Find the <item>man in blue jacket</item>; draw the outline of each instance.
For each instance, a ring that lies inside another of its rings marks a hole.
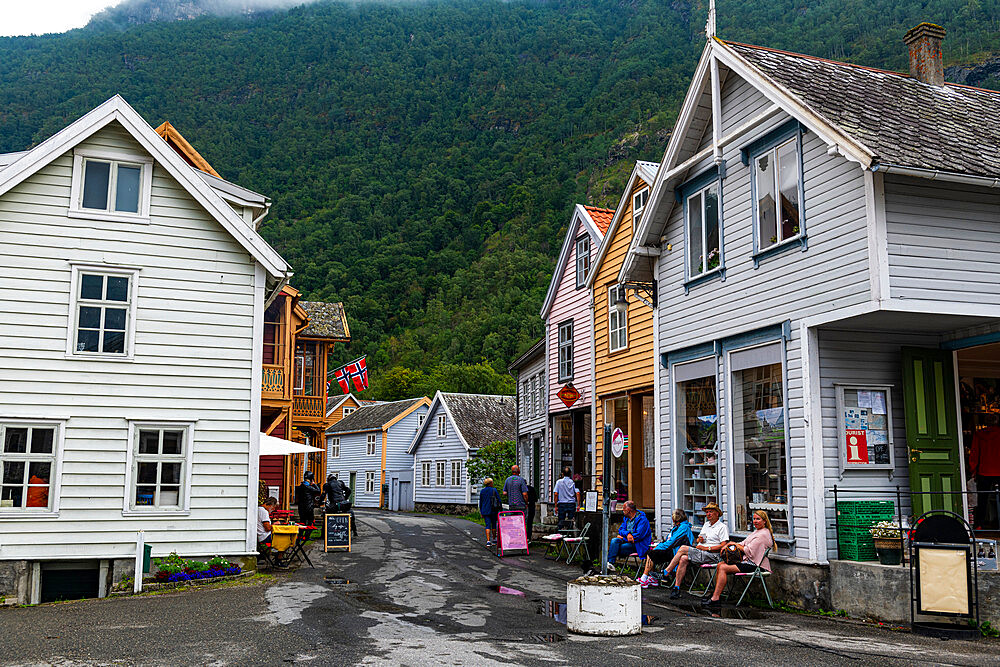
[[[644,512],[637,510],[635,503],[630,500],[624,503],[624,518],[619,529],[619,536],[611,540],[608,552],[608,572],[615,572],[614,563],[619,555],[624,556],[635,553],[640,559],[644,558],[650,546],[652,535],[650,524]]]

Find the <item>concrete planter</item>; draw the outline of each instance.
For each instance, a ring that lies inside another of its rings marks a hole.
[[[641,633],[641,587],[638,582],[627,577],[594,575],[579,578],[567,583],[567,627],[570,632],[589,635],[614,636],[636,635]]]

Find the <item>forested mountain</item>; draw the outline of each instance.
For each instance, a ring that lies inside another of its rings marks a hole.
[[[395,366],[416,369],[487,362],[496,372],[542,332],[538,313],[572,205],[580,201],[614,206],[634,158],[660,160],[677,110],[702,47],[707,0],[428,0],[424,2],[318,2],[287,10],[229,16],[202,15],[206,0],[165,1],[194,7],[192,21],[107,20],[67,34],[0,39],[0,151],[22,150],[118,92],[154,125],[168,118],[223,176],[274,198],[274,207],[261,232],[294,265],[296,286],[309,298],[344,300],[356,341],[342,358],[368,353],[375,374]],[[979,62],[1000,48],[1000,0],[719,0],[719,34],[726,38],[896,69],[907,66],[902,33],[923,19],[946,25],[945,56],[950,63]],[[131,4],[153,9],[165,0],[140,0]]]

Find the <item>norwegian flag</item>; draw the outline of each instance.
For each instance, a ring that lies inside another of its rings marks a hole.
[[[357,391],[362,391],[368,388],[368,378],[366,364],[366,357],[362,357],[345,365],[334,372],[334,376],[345,394],[350,393],[352,384]]]

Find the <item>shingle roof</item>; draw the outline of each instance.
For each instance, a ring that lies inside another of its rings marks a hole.
[[[420,398],[381,403],[361,407],[326,430],[328,434],[381,430],[384,425],[410,408],[416,403],[428,399]]]
[[[874,154],[876,163],[988,176],[1000,176],[1000,92],[953,84],[940,87],[924,83],[907,75],[756,46],[726,42],[727,46],[773,81],[786,89],[829,122],[856,140]]]
[[[515,439],[516,421],[516,396],[442,393],[441,398],[446,403],[448,411],[466,443],[472,449],[477,449],[499,440],[511,440]]]
[[[585,206],[585,208],[597,227],[598,227],[602,234],[606,233],[609,226],[613,218],[615,211],[611,209],[601,208],[590,206]]]
[[[340,340],[350,340],[350,333],[342,303],[336,302],[332,303],[300,300],[298,304],[303,307],[310,319],[308,326],[300,335],[308,337],[334,338]]]

